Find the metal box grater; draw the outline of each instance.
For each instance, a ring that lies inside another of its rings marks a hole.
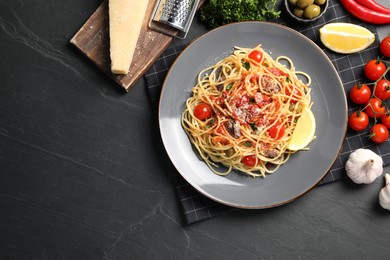
[[[156,4],[149,23],[149,27],[154,30],[161,32],[168,35],[183,39],[185,38],[188,32],[199,3],[199,0],[158,0]]]

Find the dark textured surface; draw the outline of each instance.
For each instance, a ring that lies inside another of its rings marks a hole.
[[[170,175],[174,170],[161,143],[156,117],[148,99],[142,79],[128,94],[102,73],[88,60],[68,43],[71,38],[102,2],[82,0],[55,1],[43,0],[0,0],[0,235],[0,259],[254,259],[389,259],[390,213],[379,208],[377,196],[383,184],[383,177],[368,185],[355,185],[346,180],[318,187],[294,202],[281,207],[265,210],[235,211],[185,227],[177,202]],[[194,37],[205,30],[195,22],[189,37]]]

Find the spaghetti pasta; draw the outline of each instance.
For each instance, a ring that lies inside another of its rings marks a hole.
[[[225,175],[235,169],[254,177],[261,176],[275,172],[279,166],[286,162],[295,151],[288,150],[288,144],[297,122],[304,108],[312,106],[309,86],[311,82],[310,76],[303,72],[296,71],[292,61],[286,55],[274,59],[258,45],[254,48],[244,48],[236,47],[232,54],[218,62],[214,65],[205,69],[198,74],[197,84],[193,87],[191,96],[187,100],[181,119],[181,123],[189,138],[201,157],[214,172],[220,175]],[[218,169],[220,163],[227,167],[222,171]]]

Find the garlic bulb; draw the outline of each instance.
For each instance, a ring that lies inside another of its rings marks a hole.
[[[386,173],[385,176],[385,180],[386,184],[385,187],[382,188],[379,194],[379,204],[380,204],[382,208],[389,210],[390,210],[390,174]]]
[[[368,149],[357,149],[357,150],[350,154],[349,158],[345,165],[346,173],[350,177],[352,181],[358,184],[366,184],[371,183],[377,178],[382,175],[383,171],[383,161],[381,157],[372,151]]]

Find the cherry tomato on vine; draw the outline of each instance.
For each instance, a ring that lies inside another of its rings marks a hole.
[[[390,58],[390,36],[385,37],[381,42],[380,45],[380,50],[383,55],[389,58]]]
[[[385,79],[382,79],[377,82],[375,90],[374,95],[383,101],[390,98],[390,83],[389,81]]]
[[[376,60],[372,60],[368,61],[364,68],[364,71],[367,78],[374,81],[378,80],[383,74],[385,72],[386,68],[386,67],[383,62],[378,59]]]
[[[260,63],[262,59],[262,52],[258,50],[255,50],[251,51],[248,55],[248,57],[258,63]]]
[[[199,103],[194,109],[194,116],[200,120],[202,120],[210,118],[212,115],[212,109],[210,105],[203,103]]]
[[[375,97],[371,99],[367,105],[365,111],[369,117],[374,118],[378,118],[382,116],[385,113],[386,109],[386,108],[383,103],[379,98],[378,98]]]
[[[382,116],[381,119],[382,124],[386,126],[388,128],[390,128],[390,112],[388,112]]]
[[[370,136],[371,140],[378,144],[381,143],[385,142],[388,138],[389,136],[389,132],[387,128],[387,127],[382,124],[376,124],[372,126],[370,130]]]
[[[255,155],[247,155],[242,158],[242,163],[245,165],[249,167],[253,167],[259,162],[261,161],[257,159]]]
[[[285,127],[282,123],[278,122],[274,124],[268,131],[270,137],[276,139],[280,139],[284,136],[285,132]]]
[[[359,83],[351,88],[350,92],[349,92],[351,100],[356,104],[366,104],[369,100],[371,96],[372,93],[370,88],[367,85]]]
[[[348,120],[348,124],[350,128],[356,131],[361,131],[367,128],[367,127],[369,123],[369,119],[368,115],[364,112],[359,110],[360,111],[356,111],[351,114]]]

